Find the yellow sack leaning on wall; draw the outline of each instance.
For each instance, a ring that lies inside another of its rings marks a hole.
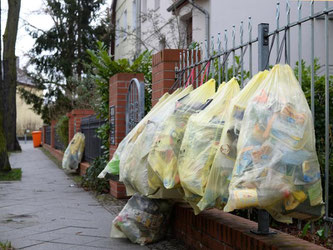
[[[130,140],[131,147],[127,147],[126,151],[122,155],[120,162],[120,180],[124,182],[128,195],[132,195],[137,192],[143,195],[148,196],[155,193],[157,189],[150,188],[148,184],[148,178],[154,178],[154,173],[150,171],[147,158],[152,145],[155,133],[159,126],[164,122],[165,118],[170,116],[174,111],[177,100],[188,94],[194,89],[190,86],[181,91],[177,91],[169,97],[167,101],[160,107],[158,112],[151,116],[140,130],[140,132]],[[165,198],[172,198],[170,197],[162,197]]]
[[[212,98],[213,100],[209,105],[209,106],[199,113],[191,116],[187,124],[178,159],[178,169],[181,186],[183,187],[185,194],[185,198],[194,209],[196,214],[200,211],[196,206],[197,202],[201,199],[204,193],[208,177],[213,160],[217,150],[221,135],[226,119],[226,114],[232,98],[240,92],[239,84],[234,77],[226,84],[224,84]]]
[[[237,146],[237,156],[229,188],[229,198],[224,210],[228,212],[237,209],[253,207],[264,208],[277,220],[283,222],[291,222],[292,218],[307,219],[316,219],[321,217],[323,212],[320,170],[315,148],[315,139],[312,115],[302,90],[289,65],[275,65],[262,85],[257,90],[246,108]]]
[[[208,177],[207,184],[203,197],[198,204],[201,211],[207,208],[216,206],[220,208],[227,202],[228,194],[228,188],[232,172],[236,158],[237,142],[242,120],[243,120],[244,111],[249,101],[257,89],[262,84],[268,73],[267,69],[266,71],[260,72],[255,75],[239,93],[238,95],[234,97],[228,109],[226,122],[223,130],[212,166]]]
[[[104,169],[98,176],[98,178],[103,178],[108,174],[106,173],[119,175],[119,167],[120,159],[121,155],[129,141],[142,127],[142,124],[146,124],[145,123],[149,118],[151,116],[157,111],[159,110],[159,109],[165,101],[169,98],[169,94],[165,93],[159,100],[158,102],[142,120],[133,128],[119,144],[117,148],[112,157],[112,158]],[[113,169],[118,168],[118,173]],[[176,90],[179,91],[181,90]]]
[[[169,189],[180,186],[179,183],[179,178],[177,172],[177,166],[178,156],[183,137],[188,120],[191,115],[199,112],[207,106],[211,100],[207,100],[215,94],[215,80],[212,79],[182,98],[176,102],[174,111],[170,116],[166,118],[162,125],[158,129],[155,135],[154,142],[148,157],[148,161],[152,169],[158,176],[161,182],[165,188]]]
[[[81,162],[84,150],[85,144],[85,137],[83,133],[78,132],[73,137],[65,151],[62,161],[62,168],[67,171],[71,172],[75,172],[78,168],[79,163]]]

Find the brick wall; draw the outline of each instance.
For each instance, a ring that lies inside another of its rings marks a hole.
[[[184,50],[174,49],[165,49],[153,55],[152,66],[152,107],[157,103],[159,99],[164,93],[168,92],[176,80],[175,67],[177,63],[179,63],[180,54]],[[200,61],[200,51],[198,51],[198,55],[194,55],[194,64],[197,57]],[[198,73],[201,69],[201,66],[197,66]],[[192,61],[191,54],[189,52],[190,61]],[[187,63],[187,53],[185,56],[185,60]],[[198,81],[202,80],[199,77]],[[189,75],[183,75],[186,77]]]
[[[175,67],[179,60],[179,54],[184,50],[172,49],[165,49],[153,55],[152,62],[152,107],[157,103],[159,99],[164,93],[168,92],[171,87],[175,82]]]
[[[238,216],[215,209],[205,210],[198,215],[194,215],[193,210],[188,204],[176,204],[173,213],[171,222],[174,234],[177,238],[185,243],[189,249],[202,249],[206,250],[221,249],[227,250],[238,249],[250,249],[248,250],[261,249],[273,250],[282,249],[326,249],[321,247],[300,239],[288,234],[277,231],[277,234],[266,236],[255,235],[249,231],[257,228],[257,223]]]
[[[110,188],[110,194],[114,197],[118,199],[121,199],[128,198],[127,194],[126,193],[126,189],[125,185],[121,182],[114,180],[109,180]]]
[[[76,109],[66,114],[69,119],[68,123],[69,123],[68,129],[70,130],[68,131],[69,137],[69,142],[74,136],[75,132],[80,132],[81,118],[91,115],[95,114],[95,112],[93,110],[89,109]],[[76,126],[76,130],[75,128]]]
[[[110,158],[112,158],[113,154],[117,148],[119,144],[126,135],[126,124],[125,120],[126,104],[126,97],[128,90],[129,83],[132,78],[137,78],[140,82],[144,82],[144,75],[140,73],[141,74],[125,73],[119,73],[110,78],[109,87],[109,107],[115,106],[115,145],[110,145]]]

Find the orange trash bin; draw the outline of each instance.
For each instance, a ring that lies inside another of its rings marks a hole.
[[[33,142],[33,146],[36,147],[40,147],[41,145],[41,138],[42,132],[40,131],[33,131],[32,134]]]

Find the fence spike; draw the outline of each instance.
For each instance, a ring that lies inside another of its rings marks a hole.
[[[300,22],[298,25],[298,79],[300,84],[302,85],[302,26]],[[301,2],[301,0],[298,0],[298,21],[302,20],[301,19],[302,0]]]
[[[241,86],[243,86],[243,80],[244,82],[243,75],[243,50],[244,52],[243,46],[242,48],[241,46],[241,51],[240,62],[241,66],[240,64],[241,70]],[[243,21],[241,21],[240,26],[240,45],[242,46],[243,44]]]
[[[235,57],[235,25],[233,25],[232,28],[232,44],[233,48],[232,46],[233,61],[233,76],[235,76],[236,70],[235,62],[236,64]]]
[[[218,83],[220,86],[221,82],[221,35],[219,31],[217,38],[218,56],[219,54],[218,59]]]
[[[252,19],[250,15],[248,18],[248,24],[249,40],[249,67],[250,79],[252,76],[252,42],[251,44],[252,38]]]
[[[329,218],[329,197],[330,165],[330,123],[329,125],[330,117],[330,106],[329,108],[330,102],[330,84],[329,79],[330,81],[329,66],[329,51],[330,53],[329,46],[329,16],[327,12],[325,15],[325,204],[326,202],[325,211],[325,218]],[[329,228],[327,220],[325,223],[324,235],[327,239],[329,232]],[[328,11],[328,1],[326,1],[325,6],[325,10]]]
[[[225,29],[224,33],[225,49],[225,55],[227,55],[228,47],[228,42],[227,29]],[[225,68],[225,80],[227,83],[228,79],[228,58],[225,62],[224,66]]]
[[[198,47],[197,45],[195,49],[196,53],[195,52],[196,56],[195,63],[198,63],[199,61],[199,57],[198,52],[199,54],[200,44]],[[198,87],[198,65],[196,68],[196,87]]]
[[[215,78],[215,68],[214,63],[215,59],[212,59],[210,66],[211,70],[212,78]],[[211,56],[214,56],[214,36],[211,36]]]
[[[287,50],[287,54],[286,63],[290,64],[290,30],[288,27],[287,33],[287,42],[286,46]],[[287,24],[289,27],[290,21],[290,4],[289,0],[286,0],[286,12],[287,20]]]
[[[276,28],[278,31],[279,27],[280,13],[280,3],[281,2],[277,1],[276,8]],[[280,46],[279,37],[279,32],[277,32],[276,37],[276,42],[277,54],[277,58],[279,55],[279,44]]]

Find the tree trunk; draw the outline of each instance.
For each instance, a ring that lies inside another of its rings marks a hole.
[[[3,128],[2,123],[3,125],[2,118],[2,109],[0,104],[0,171],[9,171],[12,169],[11,168],[8,157],[7,151],[6,140],[3,132]],[[0,62],[0,89],[2,89],[2,74],[1,59]],[[1,49],[1,36],[0,39],[0,59],[2,58],[1,55],[2,50]],[[0,5],[0,21],[1,19],[1,3]],[[0,25],[0,35],[1,33],[1,23]],[[0,91],[0,95],[2,92],[3,91]],[[0,102],[2,99],[3,98],[0,98]],[[0,0],[0,4],[1,2],[1,0]]]
[[[18,27],[19,15],[20,10],[21,0],[8,0],[8,10],[6,27],[5,32],[3,38],[3,73],[4,77],[3,81],[1,97],[3,105],[3,122],[4,134],[6,138],[7,146],[7,150],[10,151],[21,150],[21,149],[16,137],[16,92],[17,78],[15,48]]]
[[[2,115],[0,112],[0,171],[4,172],[6,171],[10,171],[11,169],[11,168],[8,157],[6,145],[6,140],[4,135],[2,125],[1,127],[2,121]]]

